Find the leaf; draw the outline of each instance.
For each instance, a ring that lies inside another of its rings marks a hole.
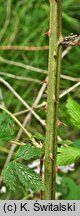
[[[5,112],[4,111],[1,115],[0,113],[0,141],[9,141],[14,137],[14,133],[13,129],[12,125],[13,127],[13,120],[10,115]]]
[[[64,165],[68,165],[75,162],[76,161],[80,160],[80,152],[78,148],[69,146],[70,147],[65,147],[59,148],[59,151],[57,159],[58,165],[62,165],[60,166]]]
[[[68,1],[63,1],[63,8],[66,9],[70,7],[70,4],[71,6],[74,2],[74,0],[70,0]]]
[[[36,132],[33,137],[38,139],[39,140],[43,141],[44,142],[45,141],[45,137],[41,134],[38,132]]]
[[[13,161],[11,162],[3,169],[2,174],[3,179],[4,183],[8,186],[10,190],[14,190],[15,191],[17,184],[17,177],[15,173],[15,162]]]
[[[58,190],[56,191],[59,191],[62,195],[61,194],[61,199],[68,200],[74,200],[74,196],[76,200],[79,200],[80,199],[80,195],[79,190],[80,192],[80,186],[76,184],[74,180],[66,176],[63,176],[61,180],[61,184],[59,185],[58,186]],[[73,189],[74,187],[74,191]]]
[[[70,140],[58,140],[58,144],[61,145],[72,145],[74,143]]]
[[[67,101],[66,107],[69,115],[71,117],[70,120],[74,126],[77,126],[75,127],[80,128],[80,105],[76,102],[70,97],[69,97]]]
[[[79,147],[80,149],[80,139],[79,139],[77,140],[73,143],[73,146],[78,148],[79,152],[80,151]]]
[[[31,189],[30,188],[34,190],[39,190],[43,189],[43,186],[40,176],[31,169],[22,164],[18,163],[17,162],[15,166],[16,174],[17,174],[20,181],[27,189]]]
[[[28,160],[32,159],[41,158],[43,151],[42,149],[36,147],[31,145],[32,144],[27,144],[23,146],[20,146],[15,156],[15,160],[16,158],[17,160],[21,158],[21,159]]]

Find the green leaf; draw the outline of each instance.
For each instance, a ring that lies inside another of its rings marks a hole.
[[[32,159],[41,158],[43,151],[42,149],[36,147],[31,145],[32,144],[26,144],[26,145],[19,147],[19,148],[15,156],[15,157],[17,160],[21,158],[21,159],[28,160]]]
[[[43,186],[40,176],[31,169],[22,164],[18,163],[17,162],[15,166],[16,174],[17,174],[20,181],[27,189],[31,189],[30,188],[34,190],[39,190],[43,189]]]
[[[17,184],[17,177],[15,173],[15,162],[13,162],[15,161],[11,162],[3,169],[2,174],[3,179],[4,183],[8,186],[10,190],[14,190],[15,191]]]
[[[33,137],[38,139],[39,140],[43,141],[44,142],[45,141],[45,137],[41,134],[38,132],[36,132]]]
[[[73,146],[78,148],[79,152],[80,151],[79,147],[80,149],[80,139],[76,140],[75,139],[75,143],[74,141]]]
[[[57,191],[60,192],[61,196],[60,199],[69,200],[74,200],[74,196],[76,200],[80,200],[80,185],[76,184],[76,182],[72,179],[66,176],[63,176],[61,180],[61,184],[59,186],[58,184]],[[74,187],[74,191],[73,189]]]
[[[74,0],[68,0],[70,1],[66,0],[68,1],[63,1],[63,8],[66,9],[70,7],[70,4],[71,6],[74,2]]]
[[[67,101],[66,107],[69,115],[71,117],[70,120],[74,126],[77,126],[75,127],[80,128],[80,105],[76,102],[70,97],[69,97]]]
[[[58,140],[58,144],[61,145],[72,145],[74,143],[70,140]]]
[[[80,152],[78,148],[74,147],[62,147],[58,149],[58,153],[59,151],[57,159],[58,165],[68,165],[75,162],[76,161],[80,160]]]
[[[13,120],[10,115],[5,112],[1,113],[3,114],[0,114],[0,141],[9,141],[14,137],[13,124]]]

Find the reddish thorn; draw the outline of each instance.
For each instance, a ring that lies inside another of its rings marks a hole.
[[[41,161],[43,161],[44,163],[45,159],[45,157],[44,155],[41,159]]]
[[[58,121],[58,126],[64,125],[63,124],[63,122],[59,120]]]
[[[48,79],[46,79],[42,82],[48,84]]]
[[[47,32],[43,34],[47,36],[50,37],[51,35],[51,29]]]

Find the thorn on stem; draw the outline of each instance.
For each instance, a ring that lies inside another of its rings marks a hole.
[[[43,34],[47,36],[50,37],[52,32],[51,33],[51,29],[47,32]]]
[[[40,159],[43,163],[45,160],[45,156],[44,156]]]
[[[58,119],[58,126],[64,125],[63,124],[63,122]]]
[[[48,106],[47,104],[38,111],[45,110],[45,112]]]
[[[50,153],[50,159],[53,160],[54,160],[54,157],[52,153]]]
[[[46,79],[42,82],[48,85],[48,79]]]
[[[56,168],[56,172],[60,171],[60,169],[57,165]]]
[[[57,54],[54,50],[54,58],[57,58]]]

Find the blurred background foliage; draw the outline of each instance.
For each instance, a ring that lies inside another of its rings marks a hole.
[[[32,0],[1,0],[0,3],[0,46],[7,45],[30,46],[43,46],[48,45],[48,38],[45,34],[49,28],[49,0],[38,0],[40,1]],[[28,65],[47,70],[48,66],[48,50],[38,51],[33,51],[3,50],[5,51],[0,50],[0,71],[3,72],[13,74],[19,76],[24,76],[29,78],[36,79],[40,82],[17,80],[6,76],[2,76],[20,95],[31,107],[37,96],[42,84],[46,77],[46,74],[34,71],[28,70],[23,67],[16,66],[16,64],[12,65],[9,63],[12,61]],[[63,0],[63,4],[62,25],[63,36],[67,36],[72,33],[80,35],[80,0]],[[67,174],[60,173],[60,178],[62,175],[62,184],[57,186],[57,190],[60,195],[60,199],[80,199],[80,179],[79,172],[80,174],[79,162],[76,166],[76,171],[65,173]],[[59,115],[60,120],[65,124],[59,127],[59,135],[63,140],[69,139],[73,141],[78,138],[79,140],[80,132],[70,125],[69,118],[66,111],[66,102],[68,95],[66,95],[60,99]],[[71,48],[71,49],[63,59],[61,73],[65,75],[72,76],[76,78],[80,78],[80,46],[76,46]],[[0,103],[5,105],[7,109],[14,113],[18,112],[25,109],[21,102],[20,103],[9,90],[4,85],[0,83]],[[5,193],[2,189],[4,185],[2,182],[0,193],[0,199],[24,199],[28,199],[29,195],[27,191],[19,190],[14,193],[12,193],[7,189]],[[33,116],[27,124],[27,128],[32,134],[39,133],[45,136],[45,130]],[[60,93],[69,88],[76,83],[65,79],[61,79]],[[7,153],[1,151],[0,152],[0,171],[2,171],[5,162],[7,157]],[[75,100],[80,103],[80,88],[78,87],[70,93]],[[45,120],[46,116],[46,111],[37,107],[36,112],[41,118]],[[46,102],[46,90],[42,96],[40,103]],[[18,118],[22,124],[26,114],[18,115]],[[0,145],[7,149],[9,152],[10,144],[0,143]],[[19,130],[18,126],[15,126],[15,130],[16,136]],[[26,139],[25,135],[22,134],[22,136],[20,140],[25,141]],[[34,195],[35,200],[37,195]]]

